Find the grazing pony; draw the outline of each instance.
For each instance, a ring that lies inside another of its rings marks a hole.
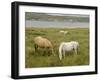
[[[47,39],[40,36],[36,37],[35,36],[34,41],[35,51],[39,50],[39,48],[42,48],[46,50],[47,52],[48,50],[51,51],[53,54],[53,47],[51,42]]]
[[[59,32],[64,34],[65,36],[68,32],[69,31],[64,31],[63,30],[59,31]]]
[[[59,59],[62,60],[63,55],[65,58],[65,52],[70,51],[74,51],[76,55],[78,52],[79,43],[75,41],[70,41],[72,42],[62,42],[59,47]]]

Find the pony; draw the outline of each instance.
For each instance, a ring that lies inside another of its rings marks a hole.
[[[76,55],[78,53],[79,43],[76,41],[73,41],[69,42],[62,42],[59,47],[59,59],[62,60],[63,55],[65,58],[65,52],[70,51],[74,51]]]
[[[40,36],[36,37],[35,36],[34,41],[35,51],[39,50],[40,48],[44,49],[48,49],[45,51],[50,50],[53,54],[53,46],[51,42],[47,39]]]
[[[69,31],[65,31],[61,30],[60,32],[59,30],[59,33],[63,33],[65,36],[68,32]]]

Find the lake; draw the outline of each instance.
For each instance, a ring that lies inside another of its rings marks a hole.
[[[26,28],[27,27],[31,27],[42,28],[40,27],[47,28],[88,28],[89,26],[89,22],[77,22],[69,21],[71,22],[67,21],[69,22],[62,21],[64,22],[54,21],[40,21],[30,20],[26,20],[25,23]]]

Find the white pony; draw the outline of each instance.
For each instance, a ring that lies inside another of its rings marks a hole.
[[[64,34],[65,36],[68,32],[69,31],[64,31],[63,30],[59,31],[59,32]]]
[[[72,41],[70,42],[62,42],[59,47],[59,59],[62,60],[63,55],[65,58],[65,52],[70,51],[74,51],[76,55],[78,52],[79,43],[76,41]]]

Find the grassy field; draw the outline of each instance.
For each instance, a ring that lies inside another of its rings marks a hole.
[[[89,29],[87,28],[82,28],[84,29],[80,28],[66,29],[62,29],[46,28],[48,29],[44,28],[45,29],[41,28],[26,28],[25,33],[25,67],[27,68],[42,67],[47,67],[62,66],[71,66],[88,65],[89,63]],[[73,40],[78,41],[80,45],[79,50],[79,51],[78,55],[74,55],[74,53],[70,52],[73,54],[66,54],[65,60],[64,58],[61,62],[59,59],[58,54],[58,50],[60,43],[64,41],[69,42],[67,41],[71,41]],[[41,52],[35,52],[34,47],[34,40],[33,42],[35,36],[41,36],[47,38],[52,42],[54,49],[55,56],[52,55],[52,53],[49,57],[47,54],[43,54],[42,50],[39,51]],[[64,36],[63,34],[59,33],[60,30],[64,30],[69,32],[68,34]]]

